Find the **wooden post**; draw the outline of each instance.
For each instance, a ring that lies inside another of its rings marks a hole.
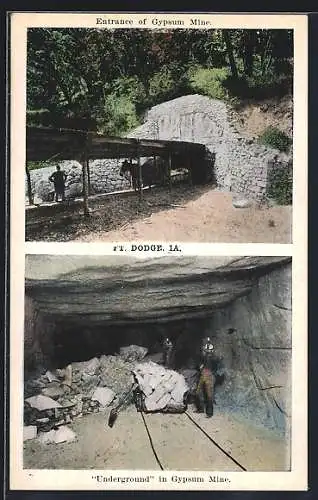
[[[32,189],[30,172],[28,166],[26,162],[25,171],[26,169],[27,183],[27,187],[29,203],[31,205],[33,205],[34,202],[33,197]]]
[[[87,175],[88,191],[88,197],[91,193],[91,189],[90,176],[90,170],[89,161],[87,161]]]
[[[83,204],[84,216],[87,217],[89,216],[88,194],[88,160],[86,154],[83,160],[82,166],[83,178]]]
[[[190,186],[192,186],[193,182],[192,173],[192,158],[190,155],[188,158],[187,164],[188,162],[188,181]]]
[[[142,194],[143,196],[142,189],[142,168],[141,164],[140,155],[138,151],[137,161],[138,169],[139,189],[139,201],[143,200],[142,199]]]
[[[160,185],[163,185],[164,183],[164,172],[159,162],[158,163],[158,159],[157,155],[154,155],[154,169],[155,175],[154,173],[155,183],[156,183],[158,179]]]
[[[88,175],[89,167],[88,146],[88,138],[86,135],[85,140],[85,149],[83,153],[82,165],[83,179],[83,206],[84,216],[87,217],[90,215],[88,202],[89,192],[89,173]]]
[[[132,157],[129,158],[130,170],[130,186],[134,191],[135,189],[134,184],[136,181],[136,179],[134,179],[134,175],[132,174],[134,174],[133,169]]]

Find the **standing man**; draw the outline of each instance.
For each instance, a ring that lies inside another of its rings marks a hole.
[[[54,186],[55,194],[55,201],[58,202],[59,200],[59,196],[61,196],[61,201],[65,201],[65,182],[67,177],[64,171],[62,170],[61,169],[59,165],[56,166],[56,170],[49,178],[49,182],[53,182]]]
[[[217,375],[220,375],[220,372],[224,370],[221,365],[221,361],[215,354],[215,348],[211,341],[210,336],[203,340],[201,351],[200,375],[196,393],[196,402],[197,410],[200,412],[206,411],[206,415],[209,417],[213,416],[214,393],[214,389]]]
[[[164,362],[164,366],[171,369],[173,366],[173,344],[170,338],[166,337],[163,342]]]

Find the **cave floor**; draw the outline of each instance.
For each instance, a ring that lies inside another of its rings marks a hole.
[[[77,436],[76,441],[59,444],[40,444],[36,439],[24,442],[24,469],[102,469],[159,470],[141,414],[136,411],[135,407],[130,407],[120,413],[113,427],[109,428],[107,424],[109,411],[86,415],[73,421],[70,426]],[[189,419],[185,414],[157,414],[144,415],[156,453],[164,470],[240,471],[242,469],[212,443]],[[215,407],[214,416],[209,419],[203,414],[198,414],[189,409],[188,413],[214,441],[248,471],[289,471],[289,441],[264,428],[255,427],[243,420],[223,412]]]

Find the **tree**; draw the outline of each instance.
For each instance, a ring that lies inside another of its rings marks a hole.
[[[235,61],[233,48],[229,31],[229,30],[224,29],[226,30],[223,30],[223,35],[226,46],[228,58],[229,58],[229,62],[232,74],[233,79],[238,79],[238,73],[236,63]]]

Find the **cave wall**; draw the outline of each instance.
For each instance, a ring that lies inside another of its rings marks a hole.
[[[29,376],[30,373],[37,373],[51,366],[54,359],[54,355],[56,347],[55,341],[58,328],[55,322],[47,316],[39,312],[36,306],[36,302],[26,294],[25,299],[24,333],[24,366],[25,376]]]
[[[238,299],[229,306],[217,312],[207,323],[206,333],[214,339],[216,348],[223,357],[226,368],[226,380],[217,395],[219,403],[231,411],[238,412],[252,420],[256,420],[267,426],[285,432],[290,428],[291,403],[292,320],[291,307],[291,264],[260,278],[249,295]],[[229,333],[229,329],[235,329],[233,333]]]

